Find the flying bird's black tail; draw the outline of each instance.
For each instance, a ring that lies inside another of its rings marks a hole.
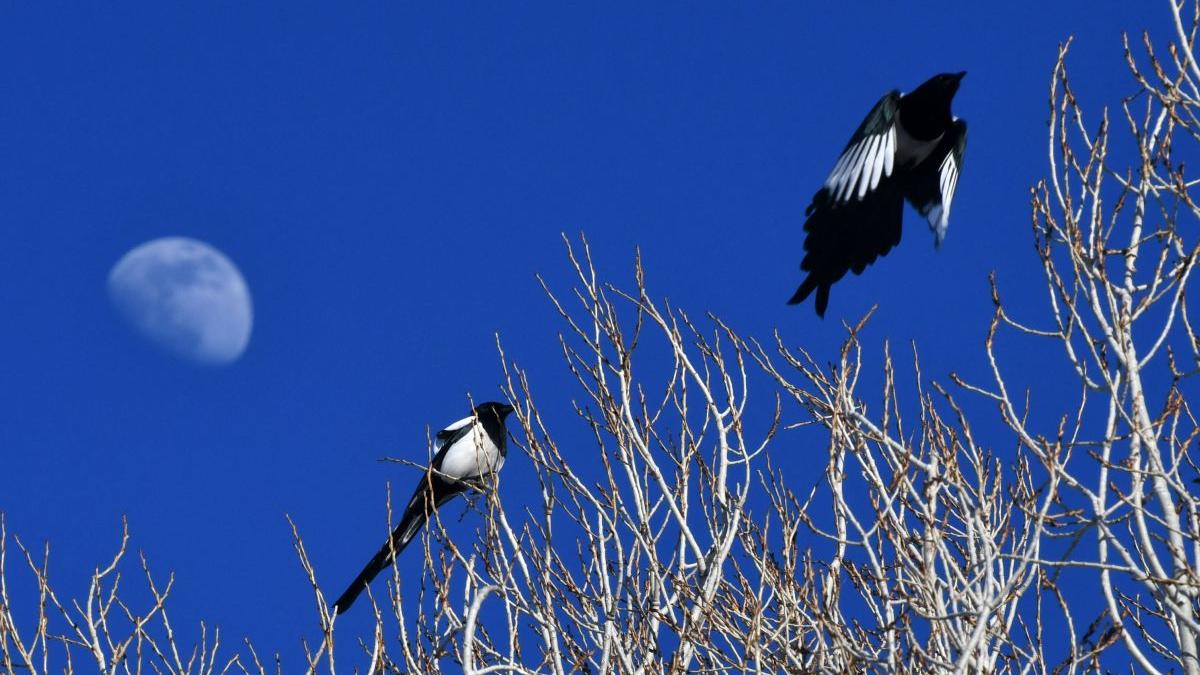
[[[390,565],[393,559],[403,551],[425,524],[433,510],[465,489],[462,483],[448,481],[435,474],[427,474],[412,496],[399,523],[390,536],[389,540],[374,556],[334,604],[335,613],[343,614],[376,576]]]
[[[886,254],[900,241],[903,210],[903,188],[893,176],[882,180],[877,189],[860,200],[855,198],[843,203],[833,203],[827,189],[823,188],[817,193],[808,209],[804,229],[807,234],[804,245],[805,253],[800,269],[809,273],[787,304],[799,304],[816,289],[815,310],[823,318],[828,304],[830,287],[850,271],[859,274],[879,257]]]
[[[800,286],[789,300],[787,304],[801,304],[817,287],[817,279],[813,274],[808,274]],[[823,316],[823,305],[819,303],[817,312]]]

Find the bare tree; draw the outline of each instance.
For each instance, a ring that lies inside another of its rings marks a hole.
[[[832,672],[1062,673],[1123,668],[1200,673],[1200,541],[1191,446],[1200,433],[1188,399],[1200,368],[1200,342],[1188,310],[1188,283],[1200,253],[1199,214],[1184,161],[1200,141],[1200,66],[1193,55],[1200,9],[1171,1],[1176,33],[1164,51],[1146,37],[1124,48],[1135,94],[1122,101],[1112,129],[1107,109],[1086,116],[1067,75],[1068,40],[1060,49],[1049,86],[1048,176],[1031,190],[1031,235],[1044,275],[1046,296],[1012,298],[993,280],[993,316],[981,349],[991,374],[983,380],[926,378],[913,348],[914,379],[900,383],[889,345],[874,365],[861,337],[870,315],[852,327],[831,364],[775,335],[766,343],[742,336],[715,316],[695,317],[653,297],[639,258],[632,287],[625,290],[598,277],[586,240],[565,243],[575,285],[565,293],[542,284],[560,321],[562,358],[578,385],[572,418],[544,417],[534,376],[508,358],[499,342],[505,393],[517,406],[514,442],[541,491],[520,505],[507,504],[489,487],[473,501],[482,525],[466,546],[445,535],[462,526],[437,511],[423,540],[423,575],[402,585],[394,569],[384,597],[370,597],[377,623],[372,635],[345,646],[295,524],[293,540],[313,591],[319,641],[304,647],[308,673],[356,662],[362,672],[438,672],[445,666],[479,673]],[[217,659],[218,635],[205,633],[189,659],[180,658],[164,605],[167,594],[145,570],[156,603],[139,614],[120,601],[112,575],[124,552],[94,576],[88,600],[65,607],[53,593],[42,563],[20,547],[42,593],[35,630],[20,634],[3,584],[5,532],[0,532],[0,652],[8,670],[46,671],[59,643],[67,663],[85,657],[106,672],[131,671],[144,661],[165,672],[264,671],[253,651]],[[1074,375],[1078,397],[1029,408],[1037,390],[1005,356],[1001,344],[1044,350]],[[824,464],[819,482],[806,487],[787,481],[770,456],[797,438]]]
[[[151,597],[149,606],[140,607],[126,601],[121,584],[121,570],[126,564],[129,528],[123,523],[119,547],[111,560],[93,572],[85,598],[66,600],[53,589],[49,573],[50,546],[45,546],[39,558],[14,535],[19,552],[36,583],[39,598],[34,608],[12,604],[7,583],[8,534],[4,517],[0,513],[0,665],[5,673],[96,672],[107,674],[153,672],[206,675],[230,672],[265,672],[253,648],[246,642],[246,655],[222,655],[221,632],[201,624],[199,639],[191,646],[175,633],[165,605],[173,585],[173,576],[156,581],[143,554],[139,564]],[[26,618],[33,624],[24,631],[20,628],[19,618]]]
[[[1047,283],[1045,301],[1009,303],[994,283],[994,315],[983,347],[992,375],[988,382],[924,379],[915,350],[916,382],[899,387],[887,345],[881,362],[883,388],[871,395],[860,390],[865,352],[854,325],[832,368],[776,335],[770,348],[742,337],[714,316],[699,321],[652,298],[639,260],[634,288],[627,292],[598,279],[586,246],[567,248],[578,282],[566,297],[546,288],[565,326],[562,353],[582,392],[575,409],[596,447],[563,451],[554,435],[562,423],[542,418],[528,374],[506,361],[508,395],[520,405],[521,441],[542,488],[539,508],[517,516],[493,499],[476,549],[442,559],[436,577],[465,589],[456,612],[439,614],[441,645],[457,645],[441,654],[472,670],[560,672],[752,671],[1070,672],[1133,663],[1142,670],[1196,670],[1196,568],[1200,554],[1188,450],[1197,433],[1185,392],[1200,363],[1200,346],[1187,310],[1186,288],[1197,259],[1196,215],[1182,158],[1199,136],[1200,73],[1193,56],[1196,10],[1186,31],[1182,18],[1165,62],[1145,37],[1138,57],[1125,45],[1136,94],[1120,105],[1133,160],[1121,165],[1110,157],[1108,111],[1090,125],[1070,87],[1063,44],[1050,86],[1049,177],[1032,189],[1032,235]],[[997,353],[1001,339],[1061,355],[1078,378],[1079,399],[1059,402],[1061,413],[1049,428],[1030,418],[1030,392],[1011,382],[1020,373]],[[823,481],[798,494],[769,460],[791,400],[804,412],[807,438],[819,438],[827,450]],[[429,667],[430,652],[406,651],[401,671]],[[748,500],[751,489],[770,499]]]

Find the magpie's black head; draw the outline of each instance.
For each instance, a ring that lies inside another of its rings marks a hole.
[[[919,139],[934,139],[940,137],[952,123],[951,102],[965,74],[965,72],[938,74],[924,82],[912,92],[903,96],[900,103],[901,123],[909,134]]]
[[[511,405],[497,402],[485,402],[475,407],[474,412],[478,417],[486,419],[489,418],[502,422],[514,409]]]
[[[914,94],[923,90],[935,98],[941,98],[948,101],[953,98],[959,87],[961,81],[966,74],[966,70],[955,73],[944,73],[936,75],[920,85]]]

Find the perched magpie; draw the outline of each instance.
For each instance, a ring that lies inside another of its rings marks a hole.
[[[787,304],[800,304],[816,289],[816,313],[823,317],[827,307],[830,287],[849,271],[860,274],[880,256],[887,254],[900,241],[903,204],[905,198],[927,219],[939,248],[944,238],[966,146],[966,123],[951,114],[951,103],[965,72],[936,75],[906,95],[894,90],[881,98],[857,129],[826,180],[806,210],[804,256],[800,268],[808,274]]]
[[[500,470],[506,457],[506,436],[505,419],[513,410],[512,406],[494,401],[475,406],[472,415],[450,425],[436,434],[437,452],[417,487],[389,541],[380,549],[334,604],[337,614],[344,613],[367,586],[413,539],[436,508],[462,492],[479,486],[479,479]]]

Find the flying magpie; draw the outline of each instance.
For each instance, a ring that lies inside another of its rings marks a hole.
[[[951,103],[965,72],[937,74],[906,95],[894,90],[881,98],[860,125],[806,211],[804,255],[800,268],[808,274],[787,304],[799,304],[816,289],[816,313],[823,318],[828,303],[830,287],[849,271],[858,274],[900,242],[903,202],[906,198],[927,220],[935,238],[935,246],[940,247],[947,231],[948,219],[964,157],[966,142],[966,123],[951,114]]]
[[[506,435],[505,419],[513,410],[513,406],[495,402],[486,402],[475,407],[472,415],[451,424],[436,434],[437,452],[417,487],[389,541],[380,549],[334,604],[337,614],[344,613],[367,586],[413,539],[437,507],[466,490],[479,487],[481,478],[500,470],[506,457]]]

